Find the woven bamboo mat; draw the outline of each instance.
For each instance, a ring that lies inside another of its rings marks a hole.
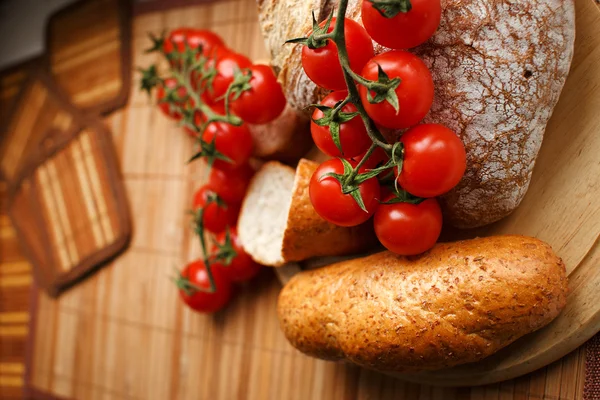
[[[97,114],[104,114],[126,105],[131,76],[131,53],[130,49],[131,37],[131,0],[81,0],[59,11],[49,19],[46,34],[46,45],[48,70],[57,84],[67,95],[70,101],[82,111]]]
[[[32,71],[7,123],[0,147],[0,168],[8,183],[8,211],[18,235],[20,243],[32,263],[38,284],[53,296],[123,249],[130,235],[129,214],[110,135],[101,123],[90,117],[84,117],[63,96],[42,71]]]
[[[55,300],[40,293],[37,297],[32,358],[29,364],[29,382],[32,387],[64,397],[78,399],[405,399],[537,399],[572,400],[581,398],[584,376],[585,350],[578,350],[559,361],[525,377],[486,387],[455,389],[434,388],[407,383],[359,368],[307,358],[291,348],[279,330],[275,310],[276,300],[280,287],[271,271],[266,271],[260,279],[241,289],[239,295],[226,310],[214,316],[197,315],[183,306],[169,278],[177,267],[199,255],[199,247],[191,234],[186,213],[193,192],[204,175],[197,165],[187,166],[183,163],[191,153],[191,140],[154,108],[145,95],[132,90],[128,106],[112,115],[108,122],[118,153],[128,196],[131,202],[135,231],[130,248],[109,266]],[[258,59],[267,57],[257,25],[255,3],[251,0],[230,0],[205,5],[152,13],[136,17],[133,28],[133,66],[147,66],[155,56],[143,54],[149,30],[155,33],[184,25],[208,28],[220,33],[232,47]]]

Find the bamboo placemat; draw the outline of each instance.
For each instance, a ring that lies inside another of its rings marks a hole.
[[[80,0],[55,13],[49,20],[46,35],[47,60],[50,73],[58,85],[68,96],[71,102],[83,111],[95,114],[104,114],[126,105],[131,78],[131,0]]]
[[[198,256],[199,248],[191,233],[186,213],[192,194],[204,175],[197,165],[186,166],[184,162],[191,153],[191,141],[175,124],[158,112],[145,95],[132,91],[129,105],[112,118],[110,124],[119,156],[136,231],[130,248],[109,266],[55,300],[43,294],[38,295],[38,311],[34,318],[37,328],[33,334],[29,384],[33,387],[69,398],[82,399],[347,399],[537,399],[572,400],[581,398],[584,377],[585,351],[580,349],[548,367],[518,379],[484,387],[456,389],[434,388],[407,383],[356,367],[310,359],[295,351],[286,341],[278,328],[275,307],[280,285],[269,270],[260,279],[241,289],[239,295],[225,311],[214,316],[197,315],[182,305],[175,288],[169,280],[174,268]],[[134,66],[147,66],[155,57],[142,53],[147,44],[147,31],[157,33],[180,26],[192,26],[214,29],[234,48],[258,59],[267,56],[257,25],[255,3],[251,0],[232,0],[142,15],[135,19],[133,41]]]
[[[58,91],[44,74],[38,71],[32,74],[15,107],[0,145],[0,168],[8,180],[9,200],[8,210],[18,235],[20,243],[32,263],[38,284],[54,296],[104,261],[118,253],[126,245],[131,231],[127,206],[110,135],[102,124],[90,117],[83,117]]]

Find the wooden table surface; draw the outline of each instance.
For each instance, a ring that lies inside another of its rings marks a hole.
[[[407,383],[356,367],[310,359],[295,351],[286,341],[278,327],[275,308],[280,285],[270,269],[240,290],[237,297],[225,311],[212,316],[195,314],[183,306],[170,279],[176,268],[199,256],[199,247],[191,232],[187,212],[193,191],[202,181],[203,171],[196,165],[188,166],[184,163],[192,151],[190,139],[173,123],[160,114],[144,94],[139,93],[134,79],[129,104],[105,119],[112,132],[131,206],[134,228],[133,240],[127,252],[93,276],[55,300],[39,295],[37,330],[31,375],[34,386],[57,395],[77,399],[388,399],[579,399],[583,388],[585,351],[580,349],[552,365],[519,379],[485,387],[454,389],[434,388]],[[133,67],[149,65],[156,57],[142,52],[148,46],[147,31],[157,33],[180,26],[192,26],[212,29],[224,37],[229,46],[256,59],[268,59],[257,24],[254,0],[230,0],[210,4],[148,14],[135,17],[133,31]],[[24,367],[21,350],[27,333],[26,296],[31,278],[7,219],[0,216],[2,239],[0,269],[0,398],[18,398]]]

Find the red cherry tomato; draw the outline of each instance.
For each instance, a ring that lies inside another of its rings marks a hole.
[[[178,28],[170,32],[168,36],[164,39],[163,47],[164,53],[169,54],[175,51],[182,52],[185,50],[186,40],[188,35],[193,29],[184,27],[182,28]]]
[[[229,158],[232,162],[219,159],[214,159],[213,167],[224,170],[237,168],[247,162],[251,155],[253,150],[253,140],[248,127],[244,124],[240,126],[236,126],[223,122],[212,122],[207,126],[202,135],[202,139],[209,144],[215,139],[216,150]]]
[[[339,181],[332,177],[323,175],[330,173],[342,174],[344,171],[343,165],[340,159],[335,158],[327,161],[321,164],[314,173],[309,184],[309,193],[312,204],[316,211],[323,219],[340,226],[356,226],[368,220],[374,213],[379,205],[380,186],[376,178],[368,179],[358,187],[367,211],[362,210],[353,197],[349,194],[343,194]],[[356,165],[352,161],[351,164]]]
[[[433,101],[434,89],[431,73],[425,64],[416,56],[404,51],[390,51],[376,56],[369,61],[360,75],[369,80],[376,81],[378,77],[378,64],[383,69],[390,79],[398,77],[402,80],[396,91],[399,102],[399,110],[398,114],[387,100],[375,104],[369,103],[367,95],[367,88],[362,85],[359,86],[359,91],[362,102],[369,116],[377,123],[387,128],[402,129],[415,125],[422,120],[429,111]]]
[[[230,170],[223,170],[213,167],[210,172],[208,184],[210,188],[216,192],[225,202],[233,204],[240,204],[244,198],[247,188],[254,173],[254,170],[247,164],[236,169]]]
[[[174,51],[183,52],[186,48],[186,44],[191,50],[202,48],[201,54],[208,55],[212,53],[216,48],[225,46],[224,42],[220,36],[209,30],[200,30],[189,28],[179,28],[170,32],[168,36],[166,37],[163,45],[163,49],[166,54],[168,54]]]
[[[217,73],[213,80],[212,91],[207,91],[209,98],[214,102],[225,94],[234,77],[234,72],[237,70],[243,70],[252,66],[251,61],[243,55],[230,51],[224,51],[217,55],[215,68],[216,68]]]
[[[251,124],[264,124],[273,120],[279,116],[285,107],[286,101],[283,91],[271,67],[264,65],[253,65],[249,70],[252,76],[250,82],[251,89],[242,93],[239,98],[231,102],[231,110],[244,121]]]
[[[233,282],[240,282],[249,280],[256,276],[262,267],[262,266],[254,261],[244,250],[238,238],[236,228],[229,230],[230,239],[232,243],[232,247],[236,253],[236,255],[228,266],[220,262],[219,266],[225,275]],[[221,232],[216,238],[218,244],[223,245],[226,240],[226,232]],[[217,247],[214,245],[213,252],[217,251]]]
[[[374,7],[372,2],[368,0],[363,0],[362,5],[362,21],[366,30],[375,41],[383,46],[395,49],[406,49],[418,46],[428,40],[438,28],[441,18],[441,7],[440,0],[411,0],[412,9],[405,13],[401,12],[392,18],[386,18]]]
[[[340,124],[339,134],[341,147],[344,153],[339,151],[332,138],[329,126],[320,126],[313,121],[324,117],[324,113],[316,107],[312,114],[311,129],[312,137],[317,147],[326,154],[333,157],[339,157],[350,158],[366,153],[372,142],[368,135],[362,120],[358,115],[353,118],[349,121]],[[344,100],[347,96],[347,91],[336,91],[331,93],[322,100],[320,104],[333,108],[339,102]],[[341,111],[347,113],[352,113],[358,111],[352,103],[348,103],[343,107]]]
[[[220,36],[213,32],[208,30],[197,30],[191,29],[187,36],[187,40],[188,46],[192,49],[196,49],[200,48],[203,50],[200,52],[206,56],[213,54],[216,49],[220,47],[224,47],[225,45],[224,41]]]
[[[158,86],[156,94],[157,98],[157,102],[158,106],[165,115],[176,120],[180,120],[182,117],[181,113],[176,109],[184,104],[181,102],[173,103],[174,107],[171,107],[170,103],[162,101],[166,95],[165,87],[169,89],[173,89],[177,87],[177,81],[173,78],[168,78],[164,80],[163,84]],[[181,87],[177,89],[177,94],[179,98],[184,99],[188,96],[185,88]]]
[[[184,302],[191,308],[199,312],[208,313],[216,312],[224,307],[230,300],[232,293],[232,286],[230,282],[217,264],[211,264],[211,270],[215,283],[216,291],[211,293],[207,291],[196,290],[188,288],[188,292],[180,288],[180,295]],[[189,284],[201,289],[210,290],[210,283],[207,271],[205,265],[200,259],[187,265],[181,273],[180,279],[186,280]]]
[[[203,224],[205,229],[213,233],[218,233],[222,232],[228,227],[234,227],[236,223],[240,208],[239,205],[231,203],[223,205],[219,204],[215,201],[208,202],[210,197],[218,194],[207,185],[204,185],[199,188],[194,195],[193,202],[193,209],[196,210],[202,208],[203,210]]]
[[[442,224],[442,212],[436,199],[428,199],[417,205],[408,203],[381,204],[375,214],[374,223],[375,232],[379,240],[388,250],[401,255],[415,255],[425,252],[434,246],[441,232]],[[388,202],[394,195],[384,198]]]
[[[405,149],[403,167],[397,182],[408,192],[419,197],[437,197],[449,191],[459,183],[463,176],[466,169],[466,154],[464,146],[460,139],[454,132],[442,125],[436,124],[424,124],[412,128],[400,137]],[[398,175],[397,168],[395,172]]]
[[[341,90],[346,88],[343,72],[338,58],[337,47],[332,41],[327,41],[326,46],[315,49],[311,49],[307,46],[302,47],[302,63],[304,70],[309,78],[319,86],[327,89],[336,90]],[[368,61],[374,55],[374,51],[372,41],[365,29],[358,23],[350,19],[346,18],[344,23],[346,44],[348,52],[349,63],[352,70],[359,73]],[[335,26],[336,18],[333,18],[328,32],[331,32]],[[320,24],[321,27],[325,25],[325,21]],[[307,34],[311,35],[312,31]]]

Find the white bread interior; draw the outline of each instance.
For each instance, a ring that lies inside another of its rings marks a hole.
[[[295,169],[277,162],[268,162],[256,173],[249,186],[247,194],[243,202],[238,223],[238,232],[239,238],[246,252],[258,263],[269,266],[280,266],[285,263],[282,253],[283,238],[287,223],[289,209],[291,204],[295,173]]]

